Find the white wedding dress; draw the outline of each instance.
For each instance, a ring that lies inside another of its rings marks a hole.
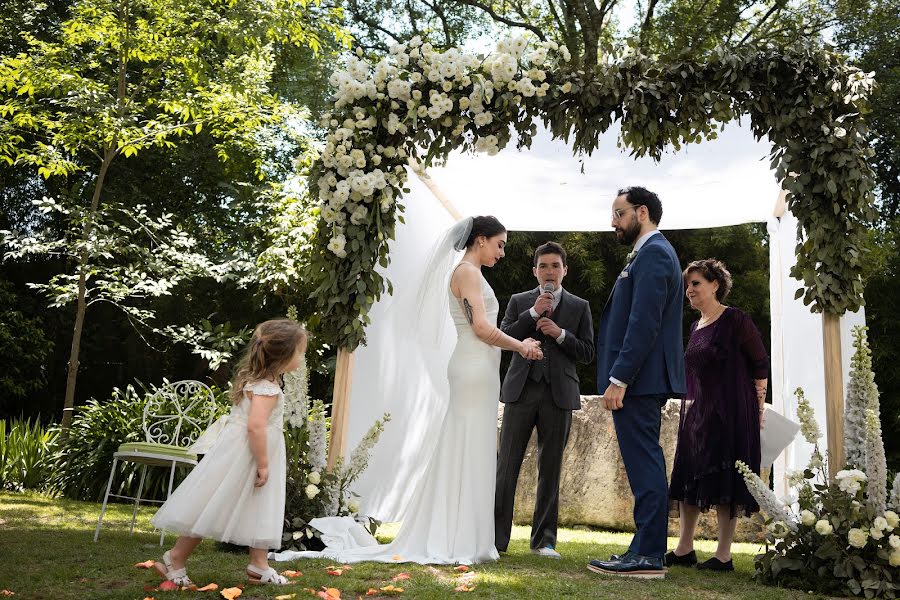
[[[270,555],[275,561],[299,558],[325,557],[342,563],[367,562],[411,562],[423,564],[470,564],[499,559],[494,543],[494,521],[493,514],[496,472],[497,416],[500,391],[499,371],[501,351],[477,338],[467,320],[459,300],[447,289],[450,296],[449,309],[457,334],[457,342],[447,368],[449,384],[449,403],[431,459],[405,513],[405,517],[395,539],[389,544],[379,544],[351,517],[330,517],[314,519],[309,523],[320,532],[327,546],[322,552],[283,552]],[[482,275],[482,294],[489,323],[496,323],[500,305],[491,287]]]

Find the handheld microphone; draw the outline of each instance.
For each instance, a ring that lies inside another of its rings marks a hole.
[[[552,294],[556,290],[554,283],[548,282],[543,285],[542,290],[544,293],[548,293],[548,292]],[[541,314],[542,318],[548,316],[550,312],[548,309]]]

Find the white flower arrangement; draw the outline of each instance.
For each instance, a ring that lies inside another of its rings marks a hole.
[[[900,535],[893,533],[900,525],[900,516],[893,510],[886,510],[887,494],[885,476],[886,469],[879,422],[872,408],[867,408],[864,435],[866,439],[865,453],[866,471],[851,465],[839,471],[829,483],[827,465],[818,448],[820,432],[812,410],[802,391],[797,389],[798,415],[804,437],[815,446],[810,462],[801,479],[794,474],[790,479],[796,490],[787,501],[796,501],[796,508],[784,506],[760,479],[741,462],[735,466],[743,475],[748,488],[767,517],[767,541],[770,545],[764,553],[757,556],[755,578],[763,582],[815,590],[832,595],[864,595],[868,597],[895,598],[900,592],[900,584],[893,569],[900,565]],[[893,487],[891,499],[895,498],[899,488]]]
[[[388,56],[373,64],[364,59],[360,49],[346,57],[343,67],[330,75],[329,82],[334,92],[333,112],[323,116],[322,125],[329,130],[320,154],[322,168],[315,179],[323,219],[331,228],[326,247],[339,258],[346,258],[348,240],[341,227],[346,221],[358,226],[378,216],[366,204],[385,214],[391,210],[407,179],[404,162],[411,147],[406,135],[410,128],[428,128],[434,136],[448,136],[456,142],[480,152],[495,155],[509,140],[509,124],[517,121],[523,99],[541,98],[549,94],[548,70],[571,59],[568,49],[553,42],[540,42],[524,36],[510,36],[501,40],[485,59],[453,47],[441,52],[415,38],[404,44],[393,44]],[[377,144],[375,133],[380,126],[395,142],[388,145]],[[561,86],[567,94],[573,87],[567,82]]]

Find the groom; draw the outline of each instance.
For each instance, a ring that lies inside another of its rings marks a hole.
[[[512,296],[501,324],[501,331],[519,340],[532,337],[541,341],[544,360],[528,361],[514,353],[502,386],[500,401],[505,403],[501,428],[495,501],[495,545],[499,551],[506,551],[510,540],[517,480],[526,449],[534,427],[538,432],[538,481],[530,544],[532,553],[558,559],[561,555],[555,550],[559,504],[559,483],[563,454],[568,439],[572,411],[580,408],[579,380],[575,367],[575,362],[590,363],[594,355],[592,319],[588,302],[563,290],[562,283],[567,271],[566,252],[558,243],[548,242],[535,249],[533,272],[539,287]]]
[[[612,225],[620,243],[633,247],[625,266],[616,281],[601,317],[597,346],[598,385],[606,408],[611,411],[622,457],[635,501],[633,513],[636,531],[628,551],[607,561],[592,560],[588,566],[591,571],[612,575],[646,578],[664,578],[667,525],[667,485],[665,461],[660,443],[661,409],[669,398],[682,396],[686,388],[681,324],[684,288],[679,260],[672,246],[657,229],[662,215],[662,205],[656,194],[642,187],[631,187],[620,191],[612,206]]]

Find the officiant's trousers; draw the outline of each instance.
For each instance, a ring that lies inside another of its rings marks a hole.
[[[500,437],[495,502],[495,544],[498,550],[506,551],[510,540],[517,480],[527,447],[533,430],[537,428],[538,466],[538,478],[530,544],[532,549],[556,545],[559,505],[559,485],[562,460],[571,425],[572,411],[558,407],[553,400],[550,388],[546,380],[535,381],[529,377],[518,400],[505,403]]]

